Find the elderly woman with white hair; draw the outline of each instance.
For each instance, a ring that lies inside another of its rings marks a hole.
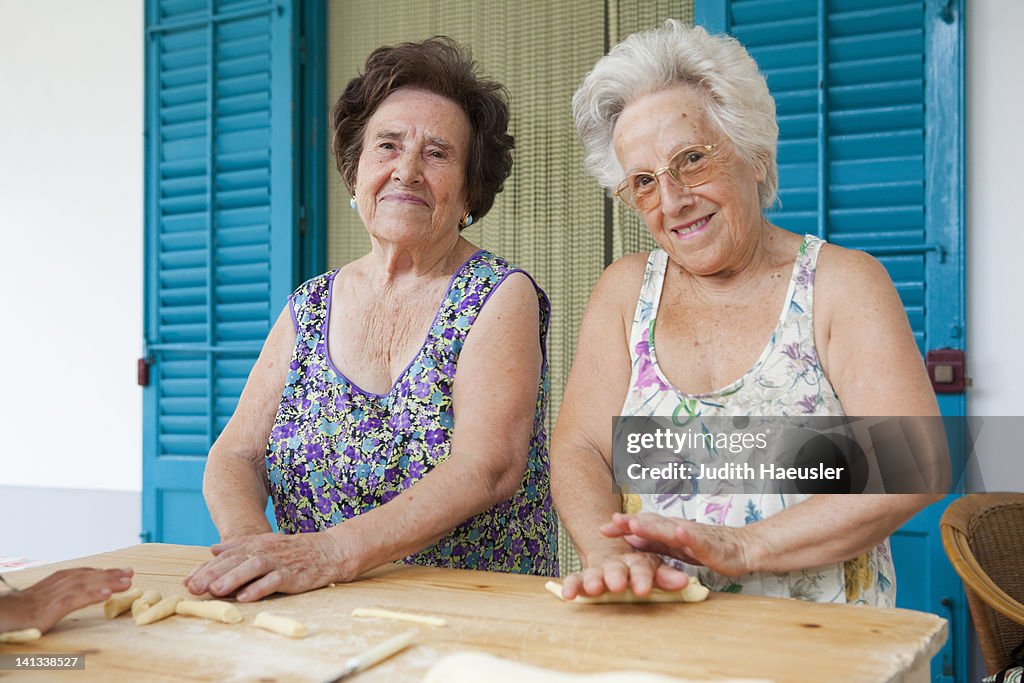
[[[754,61],[737,41],[669,20],[662,27],[630,36],[599,61],[572,99],[576,123],[585,150],[587,168],[605,189],[640,214],[658,247],[652,253],[627,255],[610,266],[597,282],[586,310],[553,441],[552,488],[555,504],[579,551],[584,571],[565,577],[563,597],[684,588],[691,573],[713,589],[810,600],[893,606],[896,580],[887,537],[938,494],[897,495],[642,495],[625,502],[613,489],[611,416],[692,416],[873,415],[938,416],[937,403],[899,297],[883,266],[869,255],[829,245],[813,235],[800,236],[770,223],[763,212],[775,202],[777,185],[775,104]]]

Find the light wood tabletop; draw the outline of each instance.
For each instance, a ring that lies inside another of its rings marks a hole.
[[[883,609],[717,593],[701,603],[581,605],[565,604],[544,590],[545,577],[390,565],[352,582],[297,595],[281,595],[239,607],[244,621],[233,625],[178,615],[145,627],[136,626],[129,614],[107,621],[98,605],[74,612],[36,642],[0,646],[0,654],[41,655],[85,653],[86,670],[61,672],[0,671],[0,680],[147,681],[323,681],[340,672],[346,659],[412,627],[419,630],[414,646],[358,676],[354,681],[418,681],[442,655],[462,651],[479,651],[537,666],[576,672],[642,670],[692,679],[762,678],[779,683],[833,681],[879,683],[928,680],[929,662],[948,637],[946,621],[934,615],[901,609]],[[25,586],[60,568],[72,566],[133,567],[133,587],[187,595],[181,580],[211,555],[206,547],[147,544],[7,575],[14,585]],[[251,627],[256,614],[265,610],[298,619],[309,627],[308,637],[293,639]],[[356,607],[388,609],[444,618],[445,627],[419,626],[381,619],[353,618],[351,612]]]

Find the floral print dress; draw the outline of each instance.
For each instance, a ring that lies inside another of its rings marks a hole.
[[[813,286],[818,253],[824,241],[808,234],[801,243],[778,323],[760,357],[748,372],[724,388],[701,394],[688,394],[672,386],[658,365],[653,332],[669,256],[660,248],[649,257],[630,337],[632,368],[629,390],[622,409],[622,416],[774,416],[845,415],[843,408],[818,359],[813,336]],[[895,606],[895,579],[889,544],[887,540],[852,561],[780,574],[752,574],[731,578],[666,557],[672,564],[698,576],[703,583],[715,590],[781,597],[792,597],[821,602],[862,603],[877,606]],[[624,502],[627,512],[646,511],[714,525],[743,526],[773,515],[808,498],[799,494],[731,494],[715,495],[699,494],[627,495]]]
[[[488,298],[510,273],[523,272],[483,249],[469,258],[453,276],[423,346],[386,395],[363,391],[335,367],[328,354],[327,333],[335,271],[313,278],[299,287],[289,299],[298,337],[264,459],[278,526],[285,533],[320,531],[384,504],[413,485],[450,455],[451,437],[458,417],[453,412],[452,391],[461,348]],[[458,525],[435,544],[404,559],[410,564],[548,575],[557,575],[557,534],[551,507],[547,442],[544,421],[548,386],[546,352],[537,398],[527,466],[518,490],[511,498]],[[541,346],[544,351],[550,308],[545,293],[535,284],[540,314]],[[415,518],[402,523],[415,526]]]

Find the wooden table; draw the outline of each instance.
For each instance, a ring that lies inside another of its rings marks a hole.
[[[390,636],[410,629],[409,623],[351,618],[354,607],[374,607],[439,616],[449,621],[447,627],[421,627],[417,646],[358,676],[355,681],[418,681],[441,655],[462,650],[477,650],[539,666],[568,671],[646,670],[696,679],[742,677],[774,679],[777,683],[835,681],[854,682],[927,681],[930,660],[947,638],[946,621],[934,615],[905,610],[807,603],[803,601],[714,593],[704,603],[588,606],[561,603],[543,589],[545,578],[493,573],[389,565],[358,581],[294,596],[276,596],[258,603],[238,605],[245,619],[237,626],[178,616],[146,627],[137,627],[128,614],[108,622],[97,605],[72,613],[41,639],[30,644],[0,645],[0,654],[86,653],[86,670],[49,673],[0,671],[0,680],[140,681],[321,681],[338,672],[346,658]],[[211,555],[204,547],[147,544],[9,575],[15,585],[27,585],[63,566],[133,567],[135,587],[183,593],[182,578]],[[256,612],[268,609],[303,620],[311,630],[307,638],[295,640],[250,627]]]

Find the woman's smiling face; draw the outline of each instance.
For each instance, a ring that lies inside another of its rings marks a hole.
[[[467,197],[465,180],[470,141],[470,124],[464,112],[456,103],[442,96],[420,89],[400,88],[390,95],[380,104],[367,123],[357,172],[355,194],[359,213],[371,236],[403,247],[428,246],[435,241],[458,233],[458,223],[466,212]]]
[[[762,219],[757,184],[764,176],[741,157],[730,140],[712,121],[707,112],[706,95],[697,87],[679,84],[640,97],[625,107],[615,125],[613,140],[616,156],[625,173],[648,172],[665,167],[677,152],[692,145],[714,145],[713,169],[706,182],[688,189],[674,182],[666,172],[657,176],[660,202],[640,214],[656,242],[675,262],[694,275],[714,275],[733,271],[742,266],[752,243],[757,241]]]

